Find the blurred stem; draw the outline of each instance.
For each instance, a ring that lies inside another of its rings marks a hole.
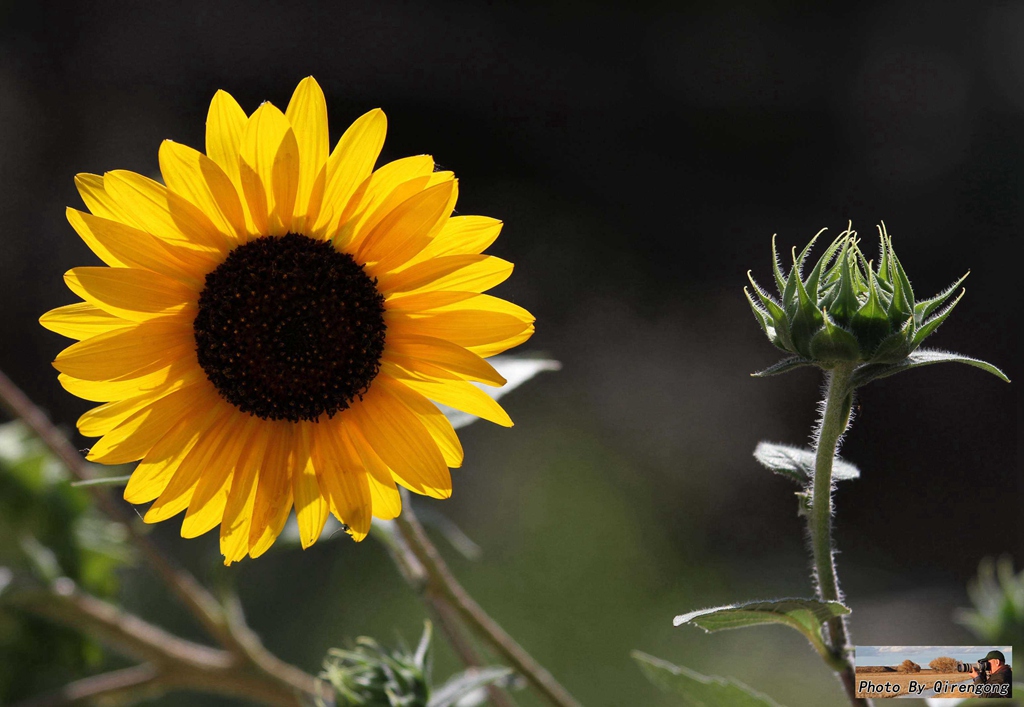
[[[555,707],[582,707],[562,685],[483,610],[454,577],[438,550],[428,538],[412,509],[408,494],[403,489],[403,511],[394,521],[399,532],[427,574],[425,592],[436,592],[436,597],[449,605],[462,619],[473,630],[526,679],[536,691]]]
[[[158,681],[163,689],[184,688],[218,692],[233,690],[232,694],[246,695],[255,700],[276,705],[300,705],[299,694],[331,696],[314,677],[276,657],[263,646],[258,637],[245,623],[240,611],[226,611],[208,590],[190,573],[164,554],[140,529],[128,509],[113,499],[105,485],[85,485],[102,512],[124,526],[131,540],[161,579],[208,633],[226,650],[220,651],[191,643],[207,652],[207,657],[222,654],[232,661],[231,671],[204,683],[201,671],[181,671],[179,663],[165,660],[167,653],[157,650],[158,663],[164,667]],[[27,425],[78,481],[88,482],[98,479],[79,452],[49,418],[0,370],[0,405]],[[104,603],[85,595],[75,594],[87,598],[77,602],[48,602],[43,608],[50,609],[49,617],[83,630],[82,621],[71,621],[69,616],[81,619],[90,612],[56,612],[58,607],[82,609]],[[155,627],[150,627],[164,634],[169,642],[154,644],[155,649],[176,645],[170,639],[188,643]],[[150,626],[140,618],[122,612],[125,624]],[[107,624],[89,623],[94,632]],[[246,676],[234,682],[236,675]],[[65,701],[56,704],[75,704]]]
[[[101,510],[110,518],[124,525],[132,541],[160,577],[209,634],[226,647],[235,644],[217,601],[192,575],[161,553],[147,536],[142,534],[126,508],[116,502],[103,485],[86,485]],[[67,438],[48,418],[4,373],[0,370],[0,403],[16,418],[22,420],[63,464],[78,481],[92,482],[98,479],[80,453],[71,444]]]
[[[464,627],[458,616],[451,607],[430,587],[426,571],[402,536],[395,536],[382,531],[383,526],[378,523],[371,526],[371,533],[376,535],[388,551],[403,578],[419,595],[432,613],[437,624],[461,662],[467,667],[485,667],[484,663],[476,649],[464,634]],[[501,687],[491,684],[486,687],[491,703],[496,707],[515,707],[514,701]]]
[[[841,437],[848,428],[852,408],[853,390],[850,384],[855,364],[845,363],[838,365],[827,373],[827,391],[823,406],[818,434],[812,495],[811,512],[808,520],[817,586],[818,598],[824,601],[842,601],[836,570],[832,532],[832,472]],[[850,648],[845,617],[834,617],[828,621],[827,628],[829,646],[839,670],[839,675],[852,705],[863,707],[871,703],[867,700],[856,696],[855,670],[850,660]]]
[[[83,632],[127,657],[142,661],[140,665],[80,680],[50,694],[21,703],[18,707],[33,707],[101,703],[115,705],[133,704],[171,690],[191,690],[240,697],[276,707],[304,707],[309,696],[322,693],[316,680],[311,675],[299,680],[292,674],[273,674],[259,670],[240,656],[226,650],[208,647],[176,636],[118,607],[79,591],[71,580],[63,578],[56,581],[51,589],[22,589],[3,599],[6,604]]]

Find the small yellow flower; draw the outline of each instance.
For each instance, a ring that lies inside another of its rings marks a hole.
[[[128,171],[78,175],[76,183],[90,213],[68,208],[69,223],[107,267],[74,268],[64,276],[69,288],[84,301],[47,312],[40,320],[46,328],[78,341],[55,358],[60,382],[71,394],[101,403],[78,420],[80,433],[99,438],[87,458],[111,465],[141,460],[124,491],[126,501],[152,503],[144,520],[156,523],[186,511],[181,535],[192,538],[218,526],[226,564],[267,551],[295,507],[303,548],[317,541],[330,511],[361,541],[374,517],[391,520],[402,510],[396,484],[430,497],[447,498],[452,490],[449,467],[460,467],[464,451],[437,402],[510,427],[511,421],[499,405],[470,381],[499,386],[505,381],[485,359],[529,339],[534,319],[526,310],[482,292],[506,280],[513,264],[481,253],[496,239],[502,223],[483,216],[453,216],[458,181],[425,155],[396,160],[373,170],[387,132],[384,112],[375,109],[356,120],[330,152],[325,97],[311,76],[298,85],[285,112],[266,102],[248,117],[231,96],[221,90],[214,96],[207,119],[206,154],[168,140],[161,144],[159,162],[165,185]]]

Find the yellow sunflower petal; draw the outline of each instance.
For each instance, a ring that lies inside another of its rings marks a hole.
[[[173,473],[169,483],[144,516],[144,522],[154,523],[166,520],[186,510],[197,486],[202,473],[211,466],[219,450],[228,444],[226,433],[229,429],[229,421],[233,410],[225,410],[218,413],[215,420],[200,436],[198,440]]]
[[[273,544],[283,529],[293,505],[293,498],[290,484],[285,490],[286,496],[279,500],[276,505],[276,513],[268,523],[259,539],[254,543],[250,543],[249,556],[255,559],[265,553]]]
[[[69,393],[89,401],[104,402],[123,399],[143,394],[155,389],[170,385],[196,370],[196,362],[186,357],[174,359],[163,367],[151,373],[129,376],[112,380],[83,380],[63,374],[58,375],[58,381]],[[135,323],[126,322],[126,326],[120,329],[134,328]]]
[[[185,538],[196,537],[210,531],[221,523],[226,506],[232,475],[239,466],[245,463],[246,450],[251,445],[251,438],[257,419],[250,416],[241,416],[233,415],[226,422],[223,436],[226,442],[215,450],[201,476],[189,503],[187,512],[182,524],[181,535]]]
[[[128,224],[171,243],[199,250],[227,251],[227,244],[224,238],[205,214],[182,197],[151,179],[126,170],[115,170],[104,175],[104,188],[130,216],[132,223]]]
[[[80,340],[121,328],[132,326],[133,323],[106,312],[86,302],[82,302],[53,309],[40,317],[40,324],[49,330],[71,339]]]
[[[478,293],[468,292],[438,291],[423,290],[408,294],[401,293],[388,298],[386,302],[386,310],[390,312],[403,312],[407,314],[423,314],[436,309],[448,309],[452,305],[464,302],[478,295]]]
[[[360,404],[350,408],[351,417],[355,420],[362,435],[372,448],[400,479],[404,479],[412,489],[419,493],[438,498],[446,498],[451,496],[451,476],[438,447],[422,422],[393,392],[394,384],[386,377],[378,376]]]
[[[229,493],[220,531],[220,549],[227,565],[240,560],[247,556],[249,551],[249,534],[258,483],[259,469],[262,465],[269,437],[259,429],[246,448],[246,457],[240,460],[232,476]]]
[[[131,221],[130,217],[105,190],[103,177],[98,175],[82,173],[75,176],[75,184],[84,203],[91,213],[99,217],[124,223]],[[109,263],[115,265],[120,263]]]
[[[406,368],[415,367],[417,361],[433,364],[462,377],[496,386],[502,386],[507,382],[487,361],[462,347],[445,340],[426,336],[393,335],[388,337],[385,360],[392,359]]]
[[[381,372],[400,380],[402,384],[436,402],[490,421],[502,426],[509,427],[513,426],[513,422],[499,404],[482,390],[469,382],[457,379],[442,369],[425,363],[418,363],[415,370],[409,370],[390,362],[384,361]]]
[[[188,377],[177,380],[174,384],[149,391],[136,397],[107,402],[88,411],[81,416],[76,425],[81,434],[88,437],[99,437],[108,433],[123,422],[161,398],[180,389],[194,385],[202,381],[202,372],[197,370],[190,373]]]
[[[452,468],[462,467],[464,452],[460,441],[451,423],[436,405],[424,396],[405,385],[397,378],[394,382],[393,391],[421,420],[434,440],[441,452],[447,465]]]
[[[379,277],[378,289],[386,296],[423,290],[450,290],[479,293],[496,286],[507,279],[513,271],[513,264],[494,256],[478,255],[452,255],[434,258],[399,271],[385,274]]]
[[[375,109],[358,118],[345,132],[330,155],[325,168],[325,184],[321,209],[311,231],[322,238],[329,229],[336,228],[340,217],[359,186],[370,177],[385,140],[387,121],[383,111]]]
[[[316,472],[321,491],[330,499],[331,505],[339,521],[349,526],[349,533],[357,541],[364,539],[369,531],[372,515],[372,499],[366,470],[347,441],[341,416],[315,426],[313,432],[313,449],[316,456]]]
[[[233,97],[223,90],[218,90],[211,101],[206,124],[206,153],[224,172],[240,192],[241,185],[239,173],[239,155],[242,137],[247,119],[246,114]]]
[[[521,334],[532,326],[512,315],[478,310],[468,310],[429,312],[415,315],[404,312],[391,310],[385,313],[389,334],[408,335],[421,335],[444,339],[482,355],[475,347],[506,340]]]
[[[410,264],[426,261],[431,258],[448,255],[475,254],[481,253],[489,247],[499,235],[503,224],[500,220],[483,216],[467,215],[465,216],[453,216],[446,222],[436,236],[426,248],[413,258]]]
[[[129,320],[142,321],[161,315],[186,314],[189,309],[194,317],[196,295],[190,288],[176,281],[151,271],[131,268],[81,267],[67,271],[64,277],[65,282],[72,291],[88,302],[113,315]]]
[[[315,184],[327,162],[329,150],[329,139],[326,100],[322,90],[313,77],[307,77],[298,84],[286,109],[285,115],[293,130],[297,141],[300,164],[298,186],[294,202],[293,227],[296,232],[305,232],[307,228],[307,217],[314,194]],[[322,199],[322,192],[317,201]]]
[[[259,473],[258,485],[249,534],[250,554],[257,545],[261,545],[267,535],[268,529],[272,530],[276,520],[280,516],[287,498],[287,507],[284,511],[285,515],[291,507],[292,494],[291,489],[291,470],[288,460],[293,456],[294,436],[292,425],[286,422],[267,423],[265,433],[272,435],[273,439],[268,445]]]
[[[324,233],[325,237],[332,238],[338,247],[347,251],[353,251],[359,245],[359,239],[396,206],[426,187],[433,172],[434,162],[428,154],[399,159],[386,164],[372,173],[357,188],[346,204],[338,206],[341,210],[336,219]]]
[[[467,349],[478,355],[485,358],[497,355],[517,346],[525,342],[532,336],[535,330],[533,323],[529,327],[519,334],[508,338],[493,342],[468,346]]]
[[[183,384],[179,389],[152,401],[114,427],[92,446],[87,456],[90,461],[109,464],[129,463],[146,457],[159,442],[170,428],[180,421],[193,419],[213,409],[218,401],[204,386],[187,386]]]
[[[196,286],[200,284],[206,271],[213,267],[214,260],[212,254],[187,250],[158,239],[143,231],[120,222],[99,217],[69,208],[66,212],[67,219],[86,244],[107,264],[116,267],[134,267],[147,269]]]
[[[163,493],[182,462],[223,411],[220,407],[199,405],[188,415],[174,423],[165,427],[166,431],[148,451],[134,471],[124,492],[124,499],[132,503],[144,503],[156,499]]]
[[[242,139],[239,165],[243,190],[258,235],[282,235],[290,229],[298,181],[299,164],[298,145],[293,131],[283,113],[270,103],[263,103],[247,121]]]
[[[380,272],[386,272],[396,266],[405,262],[429,243],[430,235],[439,221],[450,213],[449,203],[455,182],[445,182],[425,190],[406,200],[378,223],[364,238],[356,257],[359,262],[375,262]]]
[[[171,190],[184,197],[203,212],[232,246],[245,238],[246,228],[245,218],[237,189],[229,177],[217,163],[205,155],[189,147],[166,139],[159,148],[159,164],[164,181]]]
[[[175,360],[191,354],[194,344],[191,326],[171,318],[156,318],[139,323],[132,327],[119,329],[81,341],[65,349],[56,358],[53,365],[58,371],[79,379],[100,381],[121,378],[136,377],[155,372],[169,365]]]
[[[320,536],[329,514],[329,504],[322,493],[312,454],[313,436],[318,425],[313,423],[299,423],[296,432],[296,440],[295,457],[292,463],[292,488],[295,509],[301,544],[304,549],[315,543]]]
[[[342,437],[350,452],[362,465],[366,472],[373,517],[385,520],[391,520],[400,514],[402,506],[401,496],[397,488],[394,475],[391,470],[372,449],[359,432],[358,427],[354,425],[348,425],[343,430]]]

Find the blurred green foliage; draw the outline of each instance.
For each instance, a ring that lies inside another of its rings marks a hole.
[[[1014,573],[1012,557],[1003,557],[998,560],[986,557],[980,564],[977,578],[970,583],[968,591],[974,608],[959,611],[957,618],[987,644],[1024,646],[1024,572]]]
[[[15,585],[20,578],[48,583],[64,575],[94,595],[110,597],[117,593],[118,579],[115,570],[131,560],[124,528],[101,517],[92,505],[87,491],[71,486],[66,470],[19,421],[0,425],[0,573],[8,580],[0,583],[0,705],[32,694],[59,675],[73,677],[85,668],[97,666],[103,657],[99,647],[78,633],[4,607],[2,593],[5,585]]]

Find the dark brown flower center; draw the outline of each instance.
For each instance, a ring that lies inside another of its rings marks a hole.
[[[290,233],[282,237],[263,236],[231,250],[224,262],[206,276],[204,288],[200,295],[194,331],[199,363],[222,397],[243,411],[268,420],[316,420],[325,412],[329,417],[349,407],[353,399],[362,396],[378,373],[385,340],[384,299],[376,287],[376,283],[349,254],[338,252],[330,242]]]

